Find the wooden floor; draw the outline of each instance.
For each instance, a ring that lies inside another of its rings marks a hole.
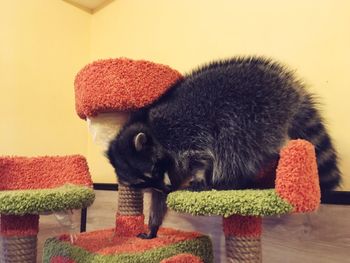
[[[350,263],[350,206],[322,205],[320,209],[316,212],[311,214],[303,214],[269,218],[264,219],[264,227],[262,243],[263,249],[263,261],[270,263],[278,262],[289,263],[336,263],[341,262]],[[225,262],[224,239],[221,230],[221,217],[196,217],[180,214],[170,211],[167,216],[165,221],[164,226],[187,230],[196,230],[210,235],[214,244],[215,262]],[[117,205],[117,192],[105,191],[96,191],[96,201],[88,211],[88,220],[87,229],[88,231],[106,228],[112,228],[114,224],[115,213]],[[39,250],[38,252],[40,260],[42,244],[47,237],[54,236],[60,233],[69,230],[69,227],[60,227],[54,216],[42,216],[40,220]],[[79,230],[79,211],[74,215],[74,220],[77,224],[73,232]],[[147,207],[149,197],[146,193],[145,200],[145,207]]]

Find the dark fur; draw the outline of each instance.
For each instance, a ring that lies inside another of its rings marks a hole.
[[[146,188],[153,187],[151,214],[149,224],[151,234],[142,234],[143,239],[155,237],[166,211],[165,200],[167,192],[179,189],[188,178],[203,172],[204,179],[194,180],[194,184],[198,184],[206,189],[241,189],[251,187],[259,171],[265,164],[276,158],[281,148],[289,138],[301,138],[306,139],[315,144],[322,190],[332,189],[339,184],[340,174],[337,165],[337,156],[311,96],[304,88],[302,83],[295,78],[292,73],[278,63],[259,57],[248,57],[215,62],[194,71],[172,86],[168,92],[152,105],[133,114],[128,122],[110,146],[108,156],[112,164],[116,169],[120,181],[135,187]],[[147,143],[139,153],[135,149],[133,139],[140,131],[147,135]],[[167,186],[163,181],[166,171],[172,184]],[[151,173],[151,178],[147,177],[143,173]]]

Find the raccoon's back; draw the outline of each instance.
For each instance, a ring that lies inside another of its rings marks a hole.
[[[184,79],[175,84],[161,99],[152,106],[149,112],[150,125],[159,141],[168,149],[179,150],[207,143],[210,136],[216,141],[224,137],[229,139],[236,138],[247,149],[254,151],[261,148],[261,151],[270,152],[276,151],[286,136],[289,122],[299,105],[303,88],[290,71],[285,68],[278,63],[261,57],[250,57],[242,58],[238,57],[229,60],[213,62],[198,69],[185,76]],[[272,150],[266,150],[267,146]]]
[[[341,178],[338,166],[338,157],[331,138],[317,109],[312,95],[308,94],[304,98],[299,109],[292,122],[289,131],[289,135],[291,139],[295,139],[299,138],[307,140],[312,143],[315,147],[321,191],[333,189],[339,185]]]
[[[335,188],[339,183],[340,177],[335,149],[312,99],[303,86],[288,69],[273,61],[259,57],[247,57],[215,62],[200,68],[186,75],[184,79],[175,84],[166,94],[149,108],[149,123],[156,137],[165,148],[176,151],[193,148],[210,143],[210,139],[217,144],[222,143],[224,148],[232,147],[232,151],[240,150],[244,153],[249,153],[249,157],[268,155],[269,153],[278,152],[283,141],[287,135],[292,139],[300,138],[308,140],[315,145],[322,190]],[[236,145],[242,145],[245,149],[237,148]]]

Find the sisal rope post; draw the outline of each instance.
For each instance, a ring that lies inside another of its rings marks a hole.
[[[125,185],[119,184],[118,191],[118,213],[121,215],[138,215],[143,214],[143,194],[141,190],[135,189]]]
[[[6,215],[2,214],[0,217],[0,263],[36,263],[37,253],[37,235],[39,227],[39,215],[26,215],[22,216],[16,215]]]
[[[261,249],[261,242],[260,237],[237,237],[229,235],[225,237],[226,247],[226,251],[228,262],[233,263],[253,263],[262,262]]]
[[[0,236],[0,247],[1,251],[0,258],[0,262],[5,263],[35,263],[37,256],[37,236],[18,237],[14,237]]]
[[[227,218],[223,218],[223,228],[225,236],[226,247],[227,261],[230,263],[261,263],[262,261],[261,239],[262,219],[261,217],[247,216],[233,215]]]
[[[123,184],[119,184],[118,189],[118,206],[116,219],[116,223],[115,234],[118,236],[135,236],[143,232],[144,232],[144,226],[143,203],[143,193],[141,190],[132,188]]]

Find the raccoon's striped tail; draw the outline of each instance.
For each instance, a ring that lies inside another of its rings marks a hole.
[[[338,165],[338,160],[337,153],[332,143],[332,141],[323,123],[321,116],[315,106],[315,103],[311,95],[306,95],[305,99],[302,103],[300,108],[293,120],[288,132],[291,139],[304,139],[309,141],[315,146],[318,169],[319,174],[321,191],[330,190],[340,185],[341,177]]]

